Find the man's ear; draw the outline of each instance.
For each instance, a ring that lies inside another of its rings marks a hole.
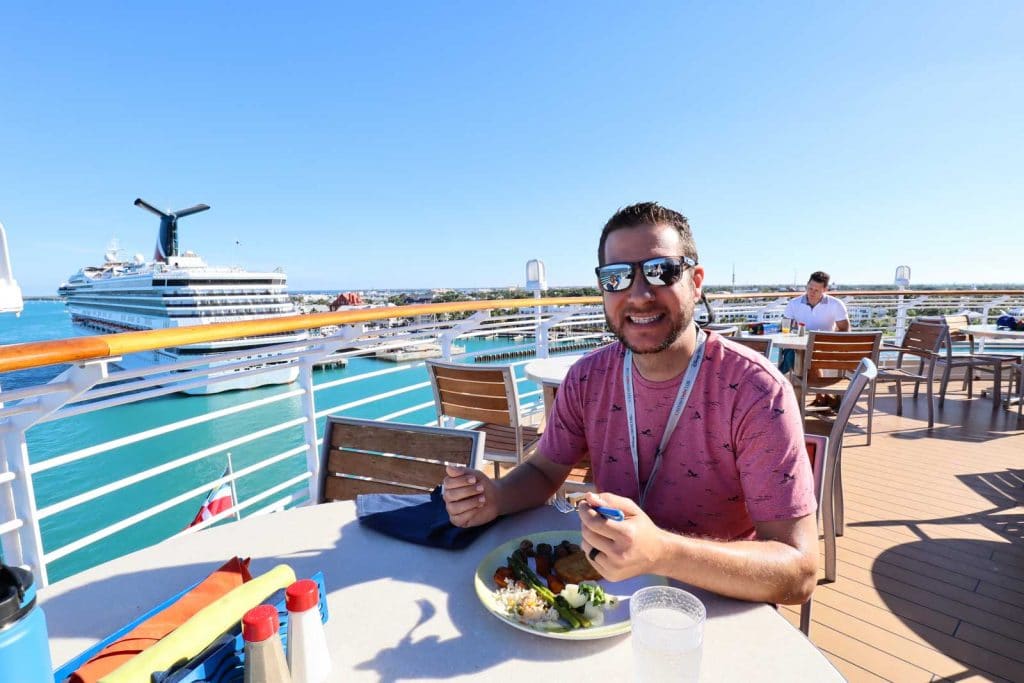
[[[692,278],[695,294],[695,302],[700,300],[702,292],[702,285],[705,274],[704,268],[699,265],[693,268]]]

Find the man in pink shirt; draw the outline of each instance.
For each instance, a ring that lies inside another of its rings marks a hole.
[[[597,490],[580,509],[584,548],[601,574],[612,581],[651,572],[740,599],[791,604],[806,602],[816,583],[818,550],[814,491],[795,395],[778,371],[762,356],[698,328],[692,319],[704,276],[686,218],[680,214],[651,202],[620,209],[605,225],[599,242],[597,271],[608,325],[620,342],[595,351],[573,366],[562,387],[537,453],[498,481],[479,472],[450,466],[443,493],[452,523],[472,527],[506,514],[543,504],[564,482],[573,465],[589,454]],[[599,504],[623,510],[625,521],[609,521],[591,509]]]

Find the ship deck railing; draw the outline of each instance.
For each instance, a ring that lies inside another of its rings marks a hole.
[[[599,342],[608,335],[599,297],[461,302],[347,311],[172,330],[105,335],[0,347],[0,531],[4,561],[30,567],[42,585],[171,536],[308,503],[317,477],[323,423],[328,414],[436,425],[436,411],[423,363],[376,364],[367,357],[377,351],[425,342],[439,344],[443,357],[469,363],[500,351],[513,361],[526,409],[540,410],[541,391],[521,373],[531,354],[544,358],[565,343]],[[862,448],[852,436],[845,457],[852,479],[848,518],[854,521],[840,544],[840,561],[855,564],[834,586],[819,589],[824,605],[816,604],[812,637],[849,677],[968,673],[1012,679],[1024,656],[1006,650],[1024,644],[1024,557],[1019,530],[1024,441],[1015,411],[995,409],[989,401],[953,393],[931,433],[921,427],[924,402],[905,399],[906,413],[897,419],[892,396],[881,395],[873,445]],[[968,291],[838,292],[847,304],[894,338],[912,316],[971,311],[976,322],[992,322],[1004,310],[1024,309],[1024,291]],[[230,351],[143,369],[118,370],[119,357],[184,345],[326,327],[333,334],[239,352]],[[960,521],[936,525],[940,536],[995,543],[985,559],[960,558],[955,568],[942,567],[945,548],[904,559],[905,528],[917,534],[923,522],[952,516]],[[797,292],[711,296],[717,320],[742,322],[778,307]],[[256,377],[286,366],[298,368],[297,383],[202,397],[184,397],[180,392],[202,389],[221,377]],[[1019,484],[1003,488],[1004,526],[975,500],[981,484],[962,497],[953,492],[960,481],[983,475]],[[909,477],[915,462],[927,463],[929,473],[919,493],[907,504],[869,481]],[[233,507],[217,516],[186,529],[207,493],[225,482],[237,489]],[[923,584],[943,606],[920,605],[929,597],[892,597],[903,588],[889,582],[895,571],[909,585],[918,561],[934,565]],[[478,339],[521,338],[521,342],[478,348],[452,357],[451,348]],[[912,642],[894,656],[870,655],[892,636]],[[313,371],[326,357],[350,360],[345,371]],[[18,389],[11,380],[27,370],[48,379]],[[997,654],[998,669],[981,667],[977,654]],[[879,616],[866,627],[858,610]],[[223,475],[226,455],[232,454],[233,470]]]

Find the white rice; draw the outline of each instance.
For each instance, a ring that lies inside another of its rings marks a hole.
[[[532,588],[527,588],[517,582],[510,582],[508,587],[496,590],[493,594],[497,607],[510,617],[522,623],[537,626],[546,622],[557,623],[559,618],[556,610],[545,603]]]

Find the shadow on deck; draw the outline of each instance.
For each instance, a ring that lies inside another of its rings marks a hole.
[[[1024,680],[1024,422],[1012,411],[993,406],[991,399],[952,394],[936,416],[935,428],[928,431],[925,399],[904,398],[904,416],[895,416],[895,398],[880,387],[871,446],[865,446],[864,414],[855,414],[847,433],[843,457],[846,521],[845,535],[838,542],[838,581],[820,584],[815,594],[810,637],[850,681]],[[827,434],[828,424],[810,417],[807,431]],[[796,626],[799,622],[799,609],[784,608],[783,613]]]

